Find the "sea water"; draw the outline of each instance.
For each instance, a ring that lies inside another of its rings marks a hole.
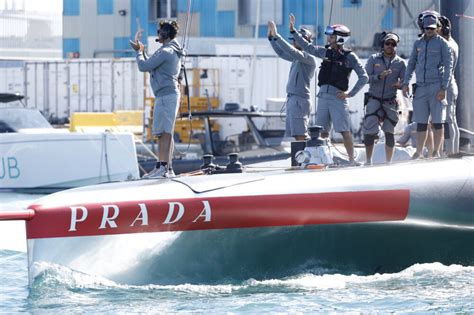
[[[63,313],[67,312],[96,313],[195,312],[210,313],[313,312],[474,312],[474,266],[446,265],[436,262],[425,264],[415,264],[401,271],[393,273],[353,274],[316,267],[312,263],[304,264],[289,275],[269,279],[261,274],[255,274],[243,280],[228,278],[215,280],[210,269],[208,277],[211,281],[206,281],[206,275],[201,275],[202,282],[167,285],[146,284],[140,285],[127,285],[104,278],[75,271],[63,266],[50,264],[43,265],[43,271],[30,288],[28,283],[25,229],[23,222],[0,222],[0,313]],[[0,211],[22,209],[41,196],[9,193],[0,193]]]

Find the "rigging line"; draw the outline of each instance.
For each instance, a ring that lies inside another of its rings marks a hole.
[[[194,2],[193,4],[192,0],[188,0],[190,1],[190,4],[188,9],[188,13],[189,22],[187,26],[185,27],[187,28],[186,30],[187,38],[186,43],[186,47],[190,46],[189,45],[189,40],[190,38],[189,33],[192,22],[193,17],[191,13],[191,12],[193,8]]]
[[[331,0],[331,3],[330,12],[328,25],[331,25],[332,16],[333,8],[333,2],[335,1]]]
[[[185,65],[186,61],[187,54],[185,50],[186,49],[188,44],[189,44],[189,36],[188,34],[190,29],[191,21],[191,16],[192,0],[187,0],[187,10],[184,34],[182,40],[182,47],[184,55],[182,58],[182,69],[185,81],[186,87],[185,91],[187,90],[188,112],[188,117],[190,121],[192,118],[191,110],[190,97],[189,93],[190,91],[187,76]]]
[[[185,43],[186,37],[186,32],[188,24],[188,15],[186,15],[185,23],[184,32],[182,39],[181,46],[183,49],[184,50]],[[188,5],[186,6],[189,6],[189,2],[188,0]]]
[[[184,54],[182,60],[181,67],[185,82],[185,90],[186,94],[188,111],[189,129],[189,138],[187,147],[185,152],[188,152],[190,148],[191,140],[193,134],[192,125],[192,118],[190,96],[190,91],[189,86],[186,69],[185,65],[186,61],[187,54],[185,50],[189,44],[189,32],[192,19],[191,11],[192,7],[192,0],[187,0],[187,11],[185,23],[185,27],[181,46]],[[173,149],[182,154],[184,154],[174,146]],[[178,108],[181,110],[181,100]]]

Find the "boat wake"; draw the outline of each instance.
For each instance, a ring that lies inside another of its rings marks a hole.
[[[143,285],[131,285],[118,283],[103,277],[85,274],[57,264],[45,263],[41,264],[42,271],[32,284],[32,291],[39,291],[52,288],[73,290],[82,289],[114,289],[167,290],[198,294],[232,294],[239,293],[246,294],[257,289],[270,289],[274,292],[285,292],[293,290],[300,290],[307,291],[340,289],[352,286],[360,286],[369,285],[374,289],[378,289],[399,287],[412,285],[414,281],[418,281],[441,276],[445,278],[464,276],[464,282],[474,279],[474,266],[449,265],[449,266],[436,262],[424,264],[415,264],[397,273],[393,273],[366,275],[319,274],[307,273],[298,274],[280,279],[257,280],[252,278],[239,282],[231,283],[227,282],[212,284],[196,284],[162,285],[155,284]],[[441,277],[438,281],[444,281]]]
[[[132,268],[113,275],[110,279],[122,283],[141,285],[150,284],[177,284],[190,283],[211,284],[223,282],[233,283],[253,279],[261,280],[272,279],[279,279],[299,274],[309,273],[317,275],[340,273],[346,275],[352,274],[365,275],[398,272],[415,264],[437,262],[447,265],[453,264],[474,265],[474,250],[471,245],[472,230],[432,225],[388,223],[386,224],[350,224],[334,226],[312,226],[257,229],[245,229],[183,232],[176,238],[172,240],[173,246],[162,246],[141,259]],[[380,238],[385,240],[383,244],[379,243]]]
[[[61,265],[49,263],[38,263],[37,268],[39,272],[28,291],[25,269],[26,257],[25,253],[0,249],[0,264],[4,272],[0,274],[0,279],[5,289],[0,295],[0,312],[21,312],[27,309],[32,312],[42,312],[54,309],[59,312],[115,312],[119,309],[131,309],[138,313],[154,312],[158,308],[161,312],[174,311],[204,312],[211,309],[215,312],[243,312],[274,311],[283,312],[289,309],[300,312],[332,310],[336,311],[365,312],[371,311],[432,312],[441,311],[464,312],[474,309],[472,298],[472,284],[474,280],[474,267],[436,263],[414,264],[399,272],[391,273],[376,273],[368,275],[354,274],[342,274],[323,269],[315,269],[311,272],[295,273],[283,278],[271,278],[260,280],[250,278],[240,281],[221,281],[210,284],[197,283],[132,285],[77,271]],[[18,288],[19,282],[24,284]]]

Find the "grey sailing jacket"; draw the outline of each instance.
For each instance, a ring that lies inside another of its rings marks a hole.
[[[286,89],[287,94],[294,94],[306,98],[310,98],[310,82],[314,76],[316,65],[316,61],[314,57],[307,53],[299,50],[295,48],[286,41],[278,34],[275,35],[277,36],[269,38],[272,47],[279,57],[291,62],[291,66]]]
[[[415,71],[417,85],[421,85],[440,82],[442,88],[446,90],[448,86],[453,70],[453,57],[447,41],[439,35],[434,35],[432,38],[428,39],[423,36],[419,39],[415,41],[411,55],[408,63],[404,81],[404,86],[409,84],[413,74]]]
[[[139,70],[143,72],[150,72],[150,81],[155,97],[165,96],[166,95],[179,93],[178,80],[181,68],[181,58],[184,54],[182,49],[175,38],[161,47],[150,57],[143,53],[137,52],[136,58]]]
[[[392,87],[398,80],[402,81],[405,75],[406,65],[405,61],[400,57],[396,55],[391,59],[384,57],[383,52],[371,55],[367,61],[365,68],[369,77],[369,92],[372,96],[385,99],[395,97],[397,93],[397,88]],[[378,77],[382,72],[389,69],[393,71],[382,80]]]
[[[454,72],[456,67],[459,54],[459,47],[456,41],[451,37],[450,37],[448,41],[448,44],[451,50],[451,51],[453,58],[453,74],[450,81],[450,87],[455,84],[457,84],[454,76]]]

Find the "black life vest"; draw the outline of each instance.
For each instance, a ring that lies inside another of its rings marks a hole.
[[[331,85],[343,91],[347,91],[349,86],[349,79],[352,69],[345,66],[346,59],[347,55],[352,51],[348,50],[342,50],[342,53],[334,50],[335,49],[327,49],[325,57],[322,62],[318,76],[318,86],[327,85]]]

